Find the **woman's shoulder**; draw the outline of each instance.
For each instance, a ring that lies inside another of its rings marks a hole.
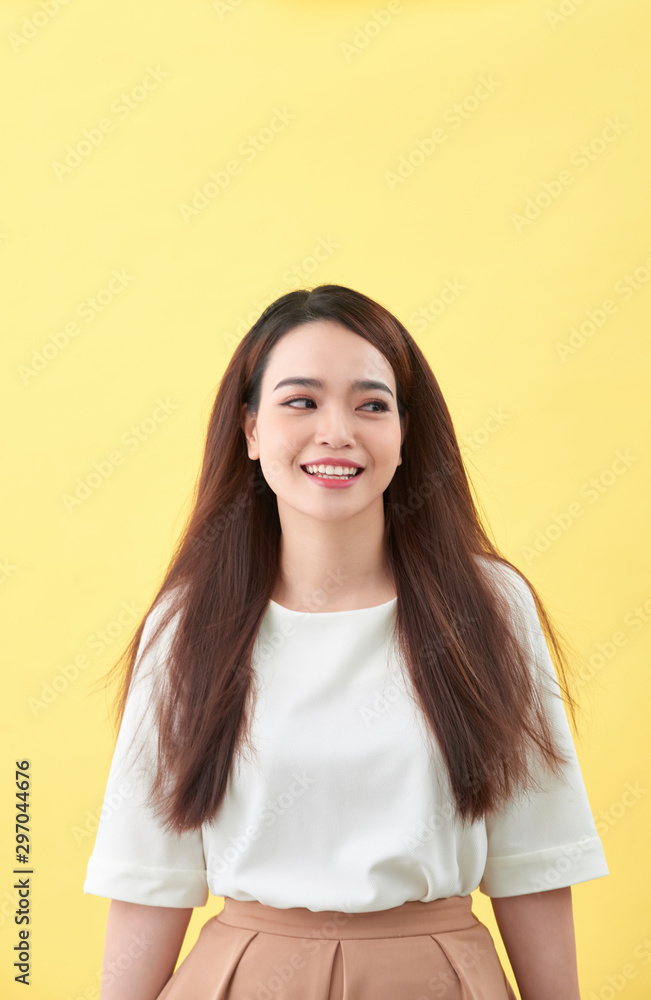
[[[165,591],[157,597],[145,618],[137,654],[134,670],[141,677],[165,661],[164,654],[168,651],[183,608],[183,595],[185,590],[184,586],[178,585],[173,588]],[[165,625],[161,627],[167,612],[171,609],[173,613]]]
[[[534,629],[538,624],[538,615],[534,597],[528,582],[519,571],[507,562],[495,557],[484,554],[476,554],[475,557],[490,583],[497,588],[505,600],[511,612],[516,618],[519,624]]]

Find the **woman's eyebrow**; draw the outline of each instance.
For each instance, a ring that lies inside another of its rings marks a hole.
[[[326,386],[322,380],[314,378],[296,376],[292,376],[281,380],[273,389],[274,392],[280,388],[291,385],[296,385],[316,389],[322,389]],[[389,387],[384,383],[376,380],[363,379],[361,380],[353,380],[350,384],[352,389],[357,390],[372,390],[385,392],[393,398],[393,394]]]

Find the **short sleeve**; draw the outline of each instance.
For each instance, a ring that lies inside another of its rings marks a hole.
[[[200,907],[205,905],[209,895],[201,829],[177,834],[164,830],[146,803],[151,771],[146,764],[147,756],[151,762],[155,735],[147,731],[145,749],[135,763],[130,744],[139,726],[147,726],[153,679],[164,661],[177,619],[176,615],[143,657],[143,649],[159,619],[162,601],[146,619],[109,773],[93,851],[88,862],[83,892],[128,902],[167,907]]]
[[[569,762],[563,769],[563,778],[555,777],[535,763],[534,773],[540,788],[519,796],[502,812],[485,816],[488,846],[486,867],[478,890],[490,897],[520,895],[573,885],[610,874],[600,838],[596,829],[556,675],[531,591],[521,578],[508,568],[508,577],[513,583],[508,588],[508,598],[514,619],[526,642],[537,677],[542,677],[543,699],[560,749]]]

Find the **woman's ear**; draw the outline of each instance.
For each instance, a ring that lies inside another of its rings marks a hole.
[[[246,403],[241,406],[242,422],[242,429],[245,436],[248,454],[249,458],[254,460],[259,458],[259,453],[257,445],[256,424],[256,420],[255,416],[249,412]]]
[[[406,435],[408,423],[408,413],[405,411],[401,418],[401,438],[400,453],[398,463],[399,466],[402,462],[402,447]]]

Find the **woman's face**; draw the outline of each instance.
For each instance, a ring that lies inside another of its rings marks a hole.
[[[255,417],[245,413],[244,427],[250,459],[259,459],[265,480],[281,504],[306,515],[327,521],[351,517],[376,504],[382,505],[382,495],[402,460],[400,454],[403,432],[397,408],[395,375],[385,358],[370,342],[331,319],[304,323],[285,334],[272,349],[262,380],[259,410]],[[305,465],[341,465],[342,461],[361,466],[363,471],[350,480],[320,478],[305,471]],[[320,384],[300,384],[298,380],[317,380]]]

